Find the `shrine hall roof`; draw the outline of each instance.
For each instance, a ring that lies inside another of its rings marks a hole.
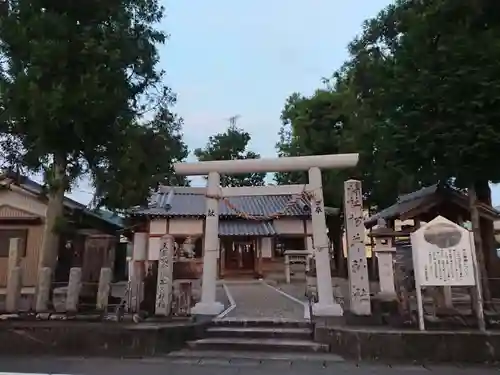
[[[206,206],[206,188],[176,187],[172,189],[161,189],[151,197],[148,207],[139,207],[133,208],[128,212],[134,216],[171,217],[201,217],[205,216]],[[292,195],[254,195],[250,196],[237,196],[227,198],[229,204],[221,199],[219,202],[219,212],[221,216],[234,217],[239,216],[237,210],[251,215],[267,217],[279,212],[285,217],[302,217],[310,215],[310,208],[309,204],[306,200],[299,198],[294,202],[296,197]],[[330,212],[326,208],[325,211]]]
[[[261,221],[239,220],[232,220],[226,221],[224,220],[219,222],[219,235],[224,236],[254,236],[269,237],[273,236],[277,234],[275,229],[272,223],[268,221]]]

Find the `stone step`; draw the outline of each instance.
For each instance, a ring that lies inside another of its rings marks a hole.
[[[188,346],[192,349],[197,350],[213,350],[244,351],[294,352],[309,352],[315,353],[319,352],[324,353],[328,352],[328,345],[316,343],[310,340],[263,339],[253,338],[242,338],[212,337],[188,342]]]
[[[274,338],[287,339],[308,340],[312,338],[313,332],[311,328],[293,328],[271,327],[232,327],[216,326],[214,327],[209,327],[206,332],[206,337],[226,337],[249,338]]]
[[[212,321],[212,326],[223,327],[261,327],[284,328],[311,328],[312,326],[310,322],[306,320],[292,320],[270,319],[252,319],[230,318],[224,318],[222,319],[216,319]]]
[[[167,354],[167,357],[173,358],[190,359],[212,358],[235,359],[267,360],[286,361],[320,361],[341,362],[345,360],[340,356],[335,354],[319,352],[316,353],[312,352],[307,353],[289,352],[284,351],[282,352],[246,351],[211,350],[199,350],[183,349],[178,351],[174,351]]]

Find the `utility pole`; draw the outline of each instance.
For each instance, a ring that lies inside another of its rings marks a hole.
[[[230,129],[232,129],[236,128],[236,126],[237,120],[242,116],[238,115],[234,115],[234,116],[229,117]]]

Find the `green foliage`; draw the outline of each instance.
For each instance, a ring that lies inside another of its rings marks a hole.
[[[279,156],[288,156],[317,155],[344,152],[343,137],[347,119],[342,108],[342,98],[338,93],[328,90],[319,90],[310,99],[295,93],[287,101],[281,116],[283,124],[280,130],[280,140],[276,146]],[[325,203],[337,207],[341,207],[342,193],[343,189],[342,182],[346,174],[341,171],[324,171],[323,176]],[[286,172],[275,174],[275,180],[279,184],[307,183],[307,172]]]
[[[360,162],[351,176],[362,180],[368,207],[386,207],[399,195],[439,181],[452,181],[459,186],[487,186],[487,181],[500,181],[499,172],[491,164],[500,145],[500,102],[500,80],[497,67],[500,56],[500,24],[494,16],[500,9],[500,5],[490,2],[469,2],[446,0],[429,0],[423,1],[401,0],[389,6],[372,19],[365,21],[362,34],[349,45],[350,58],[335,74],[325,89],[308,98],[295,94],[289,98],[285,106],[278,150],[280,155],[304,155],[331,152],[360,152]],[[302,180],[298,174],[280,174],[276,177],[279,184]],[[332,201],[339,200],[330,195]]]
[[[226,132],[217,134],[209,137],[209,140],[204,149],[199,148],[194,150],[195,155],[199,161],[224,160],[234,160],[257,159],[261,156],[251,151],[247,151],[247,147],[251,137],[249,133],[232,125],[228,128]],[[228,187],[257,186],[264,186],[266,173],[249,173],[251,174],[225,175],[221,175],[221,186]]]
[[[170,112],[168,108],[161,108],[153,120],[144,124],[135,124],[128,129],[128,133],[122,142],[114,142],[112,148],[106,150],[106,156],[110,160],[94,170],[94,178],[96,182],[95,207],[103,206],[117,210],[124,210],[132,206],[144,205],[152,190],[156,189],[161,184],[166,185],[189,186],[189,180],[183,176],[175,175],[172,164],[184,160],[188,154],[188,149],[182,138],[182,119]]]
[[[496,15],[500,10],[500,5],[495,2],[473,2],[446,0],[410,1],[406,0],[387,7],[373,19],[366,22],[362,35],[350,45],[351,57],[347,68],[351,70],[352,87],[369,111],[382,119],[380,133],[391,136],[391,159],[402,169],[414,171],[422,181],[431,178],[442,180],[453,178],[458,185],[467,186],[478,181],[499,181],[499,170],[491,165],[500,146],[500,77],[498,73],[498,62],[500,58],[500,23]]]
[[[165,42],[166,34],[154,27],[163,17],[164,11],[158,0],[121,0],[54,2],[43,0],[11,0],[3,6],[0,16],[0,53],[3,59],[0,81],[0,104],[2,111],[0,122],[4,160],[8,165],[24,168],[30,171],[44,170],[50,194],[62,195],[80,175],[90,173],[95,179],[99,204],[107,204],[111,210],[146,200],[149,187],[154,187],[171,172],[171,162],[185,157],[185,148],[180,139],[180,121],[167,110],[172,101],[170,90],[162,85],[163,72],[157,69],[158,56],[157,45]],[[157,106],[161,107],[154,121],[143,126],[136,120]],[[171,115],[165,120],[161,120],[166,113]]]

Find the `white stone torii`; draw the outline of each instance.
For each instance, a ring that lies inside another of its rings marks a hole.
[[[174,169],[177,174],[187,176],[208,175],[207,190],[205,232],[205,249],[203,263],[202,288],[201,301],[194,306],[192,313],[198,315],[217,315],[223,310],[224,306],[216,300],[217,258],[219,244],[218,233],[219,211],[219,203],[217,197],[221,194],[220,181],[220,174],[233,174],[301,171],[308,170],[309,180],[306,190],[311,193],[311,211],[314,249],[317,275],[318,303],[313,305],[313,315],[318,316],[341,316],[343,312],[341,306],[334,301],[332,286],[326,222],[324,210],[321,169],[337,169],[353,167],[357,165],[359,157],[357,153],[346,154],[318,155],[313,156],[253,159],[241,160],[224,160],[189,163],[174,163]],[[290,194],[290,189],[286,186],[264,187],[261,194],[267,195],[278,194]]]

